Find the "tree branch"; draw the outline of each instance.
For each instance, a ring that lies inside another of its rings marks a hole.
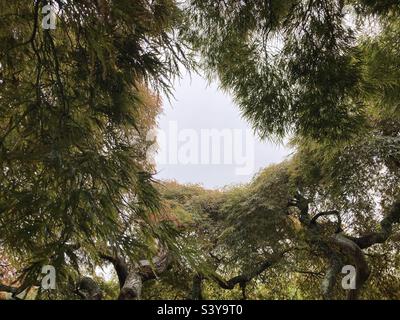
[[[117,274],[120,286],[120,288],[122,288],[125,282],[128,275],[128,266],[126,262],[122,257],[109,255],[110,254],[101,253],[100,256],[103,259],[112,263]]]
[[[119,300],[131,300],[140,298],[142,286],[143,282],[157,278],[159,274],[163,273],[170,265],[171,259],[167,249],[162,249],[157,256],[150,261],[148,260],[141,260],[137,263],[129,264],[126,260],[121,257],[104,253],[99,254],[101,258],[112,263],[116,271],[119,280],[120,288]]]
[[[333,238],[333,242],[337,245],[343,250],[345,254],[351,258],[353,263],[356,270],[356,287],[354,290],[350,290],[348,296],[348,300],[353,300],[357,299],[360,291],[362,287],[367,280],[370,274],[370,271],[366,260],[363,252],[357,244],[341,234],[336,234]]]
[[[18,292],[18,288],[16,287],[9,286],[1,284],[0,285],[0,291],[3,292],[8,292],[14,294]]]
[[[329,300],[332,299],[334,286],[336,282],[337,276],[341,270],[342,262],[340,258],[337,254],[332,253],[332,255],[329,262],[329,266],[321,285],[322,291],[323,296],[325,300]]]
[[[400,200],[394,201],[394,203],[385,218],[380,222],[380,226],[381,230],[377,232],[370,233],[360,237],[345,236],[349,239],[358,245],[361,249],[365,249],[370,247],[373,245],[380,243],[384,243],[390,237],[392,233],[393,225],[400,222]]]
[[[38,27],[39,8],[40,2],[43,0],[36,0],[34,4],[34,8],[33,17],[34,21],[33,28],[32,32],[28,40],[25,41],[21,43],[19,43],[6,50],[4,54],[1,57],[2,60],[10,51],[22,46],[26,45],[34,41],[34,40],[36,36]]]
[[[315,225],[320,217],[334,215],[337,217],[337,228],[335,232],[336,233],[342,232],[341,223],[342,223],[340,213],[336,210],[332,210],[330,211],[320,212],[313,217],[310,222],[310,225]]]
[[[278,262],[283,258],[284,254],[289,251],[284,251],[283,253],[279,254],[274,257],[263,262],[250,272],[239,275],[232,278],[228,280],[225,280],[221,277],[217,275],[215,276],[211,276],[211,280],[215,281],[221,288],[228,290],[232,290],[238,284],[242,285],[249,282],[254,278],[263,273],[264,271]]]

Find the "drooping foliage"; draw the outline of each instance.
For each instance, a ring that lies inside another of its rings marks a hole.
[[[366,93],[378,97],[382,92],[382,86],[388,91],[397,92],[397,38],[396,33],[399,8],[396,1],[381,2],[377,1],[329,1],[315,0],[225,1],[192,0],[187,7],[187,13],[191,22],[187,35],[197,49],[201,52],[205,68],[211,76],[217,76],[223,88],[232,93],[245,116],[262,137],[282,137],[287,134],[298,134],[320,140],[347,138],[365,128],[367,107],[364,99]],[[374,37],[381,28],[383,36]],[[388,66],[393,72],[388,73]]]
[[[155,117],[160,109],[159,91],[169,91],[172,78],[179,74],[178,62],[186,66],[187,61],[174,29],[181,18],[181,13],[174,1],[74,1],[22,1],[0,1],[0,245],[9,253],[18,257],[26,268],[24,282],[34,282],[42,265],[51,263],[58,269],[60,289],[70,270],[75,274],[84,266],[93,266],[97,263],[100,251],[112,247],[130,257],[141,256],[155,249],[146,245],[146,239],[157,235],[149,216],[156,213],[159,207],[158,195],[152,183],[153,165],[147,161],[146,151],[149,145],[145,135],[155,124]],[[47,19],[41,8],[50,4],[56,15],[55,30],[43,28],[42,20]]]
[[[58,290],[54,296],[39,292],[39,298],[125,299],[156,298],[181,299],[269,298],[274,299],[399,298],[400,150],[399,94],[400,46],[399,3],[393,0],[267,0],[188,0],[180,6],[173,0],[141,1],[78,0],[28,1],[0,1],[0,254],[22,271],[20,281],[12,283],[0,275],[0,288],[15,294],[35,283],[42,265],[51,264],[57,268]],[[148,157],[147,133],[156,125],[156,117],[160,110],[159,91],[170,92],[172,79],[180,74],[179,67],[192,67],[188,42],[197,50],[203,69],[234,96],[244,115],[263,138],[290,137],[295,153],[286,161],[263,169],[250,183],[221,190],[208,190],[196,185],[180,185],[175,182],[155,183],[152,176],[154,165]],[[340,285],[341,267],[354,264],[357,271],[356,288],[346,291]],[[43,29],[41,7],[52,4],[56,12],[56,29]],[[117,275],[110,281],[103,281],[92,273],[97,266],[114,266]]]
[[[307,161],[303,163],[297,155],[290,161],[268,167],[258,174],[251,183],[218,191],[205,190],[198,186],[185,186],[170,182],[164,184],[160,191],[169,204],[170,215],[180,216],[183,222],[180,230],[189,240],[196,243],[198,252],[206,259],[212,272],[201,274],[201,270],[177,265],[172,267],[173,272],[164,274],[159,279],[147,284],[146,297],[153,299],[167,298],[218,299],[301,299],[344,298],[349,292],[339,286],[344,275],[340,275],[342,264],[356,264],[357,268],[362,265],[344,247],[336,252],[341,239],[347,239],[358,244],[364,253],[369,275],[368,281],[363,284],[359,297],[367,299],[397,299],[400,285],[398,280],[399,254],[398,238],[400,211],[398,207],[391,208],[393,199],[390,195],[385,195],[383,201],[367,202],[365,193],[355,193],[347,197],[338,195],[331,186],[308,175],[316,167]],[[338,271],[333,271],[331,257],[337,256],[340,263]],[[387,237],[384,230],[387,223],[393,224]],[[395,185],[388,179],[387,184]]]

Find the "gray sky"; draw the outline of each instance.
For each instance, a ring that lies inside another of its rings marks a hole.
[[[261,142],[254,134],[249,124],[241,117],[239,109],[228,95],[221,91],[216,83],[208,84],[206,80],[197,75],[187,75],[175,84],[175,98],[170,101],[164,99],[163,104],[164,112],[159,118],[159,129],[157,136],[159,147],[156,158],[158,174],[156,178],[175,180],[181,183],[198,183],[207,188],[219,188],[229,185],[247,182],[261,169],[272,163],[276,163],[286,158],[291,152],[283,146],[266,141]]]

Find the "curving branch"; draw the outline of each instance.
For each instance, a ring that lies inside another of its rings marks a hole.
[[[350,290],[348,296],[348,300],[353,300],[357,299],[360,291],[370,275],[370,271],[364,254],[362,250],[356,243],[349,239],[345,236],[341,234],[336,234],[333,238],[333,242],[349,257],[350,257],[353,263],[356,270],[356,287],[354,290]]]
[[[33,27],[32,32],[29,38],[21,43],[18,43],[7,49],[0,57],[0,59],[3,59],[9,52],[18,48],[26,45],[33,42],[35,40],[39,26],[39,21],[38,23],[39,15],[40,4],[42,0],[37,0],[34,2],[33,23]]]
[[[317,221],[320,217],[333,215],[337,217],[337,227],[335,233],[338,233],[343,231],[341,227],[342,222],[340,214],[337,210],[332,210],[330,211],[320,212],[313,217],[311,218],[310,225],[316,225]]]
[[[128,275],[128,266],[125,260],[121,257],[117,255],[113,256],[108,254],[101,253],[100,256],[103,259],[113,264],[115,271],[116,271],[120,286],[121,289],[123,285],[124,284]]]
[[[16,287],[14,287],[6,285],[0,283],[0,292],[5,292],[12,293],[13,295],[17,293],[18,292],[18,288]]]
[[[298,193],[296,196],[297,202],[290,204],[297,207],[301,211],[300,220],[305,227],[310,229],[310,243],[318,246],[329,261],[329,266],[324,278],[322,285],[322,291],[325,299],[332,299],[333,290],[340,268],[343,264],[342,259],[349,259],[356,269],[356,288],[349,291],[347,299],[357,299],[362,288],[369,276],[370,272],[365,256],[362,250],[369,247],[374,244],[385,242],[391,234],[393,224],[400,222],[400,201],[396,201],[387,215],[381,222],[381,231],[369,234],[358,238],[347,236],[342,233],[340,213],[335,210],[320,212],[310,219],[308,211],[308,201]],[[318,221],[320,217],[333,215],[337,217],[337,227],[334,235],[327,238],[324,234],[320,232]]]
[[[358,245],[361,249],[365,249],[377,244],[386,242],[389,237],[390,237],[392,233],[393,225],[400,222],[400,200],[396,200],[385,217],[380,223],[380,232],[373,232],[360,237],[345,236],[349,239]]]
[[[261,274],[266,270],[274,265],[280,261],[289,250],[287,250],[263,262],[250,272],[239,275],[232,278],[228,280],[224,280],[220,275],[211,276],[210,279],[214,281],[222,288],[228,290],[232,290],[238,284],[242,286],[242,287],[253,279]]]
[[[157,256],[150,261],[148,260],[141,260],[137,263],[130,264],[124,259],[118,256],[114,256],[106,254],[99,255],[104,259],[112,263],[116,271],[119,280],[120,288],[119,300],[133,300],[140,299],[143,282],[157,278],[159,274],[162,274],[170,266],[171,260],[168,250],[162,249]]]

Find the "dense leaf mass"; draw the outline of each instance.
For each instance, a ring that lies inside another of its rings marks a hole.
[[[278,0],[262,1],[219,1],[191,0],[187,7],[187,13],[191,22],[187,36],[202,54],[204,65],[210,76],[217,76],[223,88],[232,93],[246,118],[250,121],[262,137],[272,136],[282,137],[286,134],[299,134],[319,140],[330,139],[346,139],[365,126],[366,108],[364,100],[366,82],[370,85],[369,92],[378,91],[380,86],[367,70],[373,67],[377,72],[388,69],[373,62],[373,56],[380,60],[384,59],[389,64],[399,56],[395,54],[396,48],[385,46],[390,52],[380,52],[378,58],[376,38],[371,39],[367,33],[371,17],[374,14],[374,22],[385,28],[392,29],[392,36],[396,36],[392,22],[389,27],[385,21],[390,20],[396,25],[399,11],[398,3],[394,1],[325,1],[321,0],[297,1],[282,1]],[[365,48],[369,45],[375,46],[375,54]]]
[[[173,1],[156,1],[150,4],[146,1],[52,1],[57,13],[56,30],[42,28],[42,8],[47,1],[0,1],[0,98],[0,238],[2,247],[21,257],[33,275],[44,264],[53,264],[60,267],[69,264],[77,272],[77,264],[93,265],[103,246],[114,246],[131,256],[149,231],[134,226],[139,223],[151,225],[148,214],[158,210],[158,195],[152,184],[153,165],[146,160],[146,152],[149,145],[145,135],[155,124],[155,117],[160,109],[159,90],[170,90],[170,82],[179,72],[178,63],[186,64],[186,60],[173,28],[180,19],[180,13]]]
[[[400,3],[395,0],[191,0],[181,2],[170,0],[51,0],[0,0],[0,297],[23,299],[28,297],[82,299],[282,299],[400,299],[400,106]],[[184,185],[174,181],[156,181],[153,176],[156,167],[149,152],[155,141],[148,139],[161,109],[160,92],[171,96],[173,79],[181,74],[182,69],[203,72],[234,97],[244,116],[263,139],[289,140],[294,153],[286,160],[263,169],[249,183],[209,191],[198,185]],[[42,265],[55,265],[57,272],[57,291],[44,291],[38,280]],[[55,11],[56,29],[44,29],[42,7],[49,3]],[[342,267],[351,265],[355,268],[356,278],[353,288],[342,288]],[[98,272],[105,269],[108,280]]]

